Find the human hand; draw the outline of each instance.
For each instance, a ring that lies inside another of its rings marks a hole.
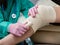
[[[22,36],[29,28],[30,27],[23,25],[25,24],[18,23],[14,23],[16,24],[10,24],[9,28],[9,32],[12,34],[16,35],[17,36]]]
[[[38,5],[35,6],[29,9],[28,15],[33,17],[34,18],[38,12],[37,10],[38,6]]]

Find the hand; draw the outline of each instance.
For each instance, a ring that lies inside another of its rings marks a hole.
[[[29,8],[29,12],[28,15],[33,17],[34,18],[38,12],[37,10],[38,6],[37,4],[36,6],[35,6],[30,9]]]
[[[20,23],[15,23],[17,24],[10,24],[9,28],[9,32],[17,36],[22,36],[28,29],[29,28],[24,25]]]

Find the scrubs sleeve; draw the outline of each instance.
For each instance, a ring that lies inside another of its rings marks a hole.
[[[20,0],[22,1],[21,4],[21,11],[23,15],[27,18],[28,16],[28,12],[30,8],[34,6],[34,5],[31,1],[27,0]]]
[[[1,10],[0,13],[0,39],[4,37],[8,34],[8,25],[12,23],[8,22],[4,21],[4,20]]]

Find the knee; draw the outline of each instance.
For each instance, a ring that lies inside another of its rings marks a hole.
[[[38,9],[39,16],[43,18],[42,19],[47,21],[47,22],[51,23],[55,22],[56,18],[56,14],[55,10],[52,6],[40,5],[39,4],[37,11]]]

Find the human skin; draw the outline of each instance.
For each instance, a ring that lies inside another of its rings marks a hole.
[[[24,40],[32,35],[34,31],[33,30],[31,27],[30,30],[26,32],[23,36],[19,37],[15,36],[11,34],[10,34],[4,38],[0,40],[0,44],[3,45],[14,45]]]
[[[3,45],[14,45],[24,40],[29,37],[31,37],[34,33],[33,29],[31,27],[30,30],[27,31],[23,36],[19,37],[15,36],[11,34],[10,34],[4,38],[0,40],[0,44]],[[60,6],[56,6],[58,7],[54,7],[54,8],[56,12],[56,19],[55,23],[60,23]]]

